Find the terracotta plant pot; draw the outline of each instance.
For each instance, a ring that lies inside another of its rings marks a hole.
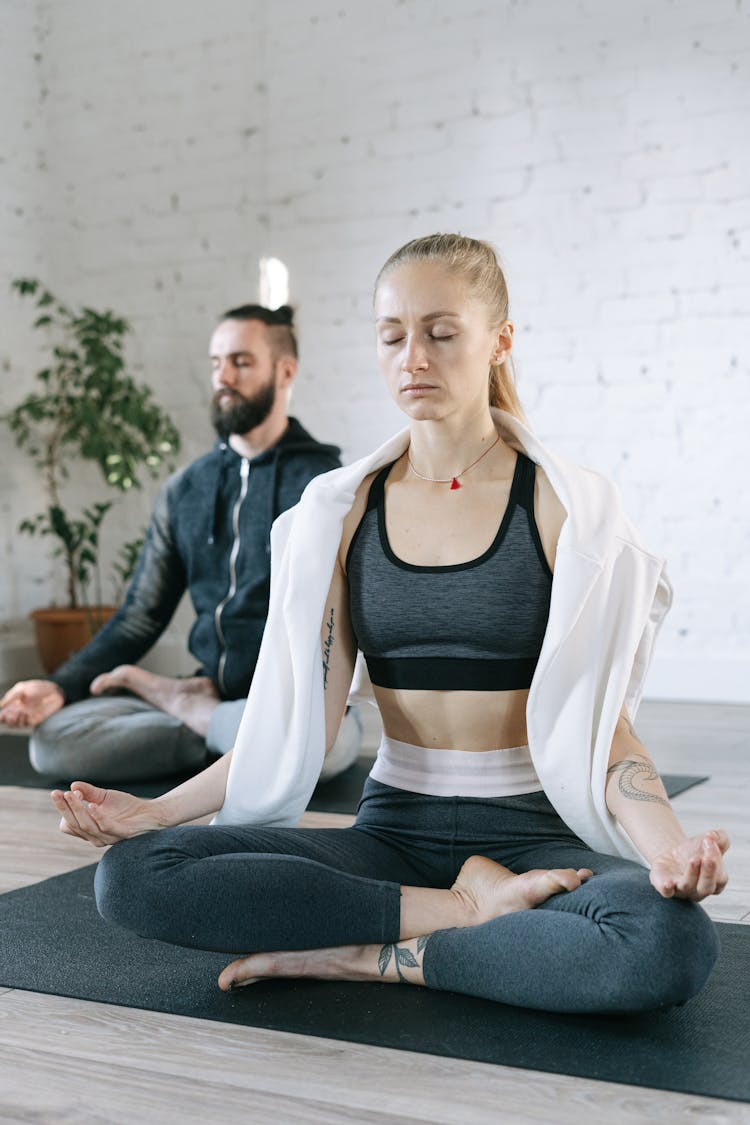
[[[70,609],[57,607],[36,610],[29,614],[34,623],[37,647],[43,667],[47,673],[51,673],[73,654],[83,648],[116,611],[116,606],[93,606]]]

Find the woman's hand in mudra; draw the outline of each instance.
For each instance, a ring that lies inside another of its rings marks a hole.
[[[729,847],[729,838],[723,830],[718,829],[685,839],[679,844],[660,853],[651,863],[650,881],[663,897],[687,898],[697,903],[710,895],[722,893],[728,879],[723,857]]]
[[[54,790],[51,794],[52,802],[61,814],[60,829],[63,833],[79,837],[97,847],[105,847],[120,840],[165,827],[165,821],[160,815],[161,810],[158,801],[138,798],[125,792],[97,787],[85,782],[74,782],[69,791]]]

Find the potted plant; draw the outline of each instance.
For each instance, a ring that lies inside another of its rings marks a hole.
[[[122,345],[131,328],[128,322],[110,311],[99,312],[86,306],[73,311],[56,298],[37,278],[13,280],[12,287],[21,297],[35,301],[37,315],[33,326],[46,334],[51,363],[36,372],[36,387],[20,404],[3,416],[20,448],[27,452],[43,478],[47,501],[45,509],[22,521],[18,530],[33,536],[53,537],[55,557],[61,558],[65,569],[67,605],[32,612],[43,666],[50,671],[85,643],[116,609],[103,604],[99,559],[101,526],[114,501],[98,501],[74,515],[63,502],[63,488],[77,459],[96,464],[108,488],[124,493],[140,486],[144,471],[154,477],[171,464],[181,442],[172,420],[154,400],[151,389],[137,382],[126,372]],[[141,539],[123,544],[114,567],[122,589],[133,571]],[[57,634],[59,643],[49,638]]]

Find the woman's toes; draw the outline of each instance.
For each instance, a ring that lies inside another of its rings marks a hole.
[[[218,979],[218,985],[221,990],[228,991],[234,988],[249,985],[261,978],[253,973],[250,967],[250,963],[254,958],[246,957],[234,961],[224,968]]]
[[[578,888],[586,878],[590,877],[591,873],[588,869],[551,869],[527,872],[522,878],[529,879],[529,886],[530,906],[538,906],[548,898],[563,891],[570,892]]]

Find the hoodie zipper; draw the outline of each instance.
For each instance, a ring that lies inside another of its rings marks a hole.
[[[232,527],[233,541],[229,561],[229,587],[226,595],[217,606],[214,613],[215,627],[221,650],[217,674],[218,684],[221,692],[225,693],[226,689],[225,680],[225,667],[227,656],[225,639],[221,623],[221,616],[225,607],[236,594],[237,584],[237,559],[240,548],[239,519],[240,511],[248,490],[249,478],[249,460],[243,457],[240,468],[241,487],[239,495],[234,505],[232,513]]]

